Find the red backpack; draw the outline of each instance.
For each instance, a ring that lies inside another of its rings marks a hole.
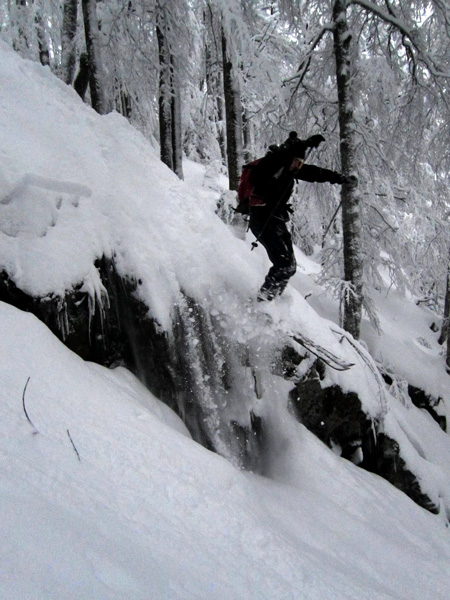
[[[254,182],[252,181],[253,169],[259,164],[262,159],[260,158],[244,165],[243,167],[237,194],[238,196],[238,205],[234,211],[248,216],[251,207],[258,206],[265,206],[265,200],[254,192]]]

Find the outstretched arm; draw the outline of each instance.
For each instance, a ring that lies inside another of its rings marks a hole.
[[[313,165],[304,164],[302,168],[297,171],[294,176],[295,179],[310,182],[320,182],[318,183],[328,182],[332,184],[341,184],[346,181],[345,177],[340,173]]]

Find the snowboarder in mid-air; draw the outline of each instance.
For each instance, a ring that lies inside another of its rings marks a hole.
[[[249,228],[257,239],[265,248],[272,265],[258,293],[257,301],[269,301],[281,294],[296,270],[296,263],[291,236],[287,226],[292,210],[288,202],[293,190],[295,179],[310,182],[328,182],[332,184],[342,184],[348,180],[340,173],[304,163],[307,149],[317,147],[325,139],[320,135],[315,135],[305,140],[300,140],[295,132],[291,132],[287,140],[280,146],[271,146],[265,157],[244,167],[251,168],[251,192],[248,199]],[[347,183],[356,183],[356,178],[350,177]]]

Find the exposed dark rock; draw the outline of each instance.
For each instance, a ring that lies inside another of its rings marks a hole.
[[[0,300],[13,305],[22,310],[33,314],[47,325],[55,335],[61,339],[67,346],[86,360],[94,360],[102,364],[107,362],[104,353],[103,344],[99,338],[98,313],[91,313],[87,294],[81,291],[82,285],[77,286],[74,290],[68,292],[64,298],[54,295],[37,298],[32,297],[21,290],[10,280],[7,274],[3,271],[0,275]]]
[[[387,480],[421,506],[434,513],[438,513],[439,509],[421,489],[417,478],[408,468],[405,462],[400,456],[400,449],[397,442],[382,433],[377,433],[375,438],[376,426],[361,409],[361,403],[356,393],[352,392],[345,393],[337,386],[322,387],[320,377],[315,365],[302,381],[298,382],[290,394],[290,404],[295,415],[305,426],[331,448],[340,447],[341,456],[370,471],[376,473]]]
[[[275,374],[287,379],[291,379],[296,378],[297,368],[305,358],[305,356],[301,356],[292,346],[287,345],[282,348],[280,353],[276,355],[271,367],[271,371]]]
[[[441,401],[441,398],[436,398],[431,395],[426,394],[423,390],[412,385],[408,385],[408,393],[414,405],[419,408],[426,410],[445,432],[447,428],[447,425],[445,416],[439,415],[435,409]]]
[[[290,404],[295,415],[305,426],[330,447],[340,446],[342,456],[351,460],[357,464],[369,467],[373,462],[371,437],[373,429],[372,422],[362,410],[360,401],[356,393],[352,392],[344,393],[339,386],[321,387],[322,366],[317,360],[315,365],[302,380],[298,382],[290,394]]]
[[[106,290],[109,298],[109,306],[101,331],[96,330],[97,335],[101,336],[107,359],[105,366],[110,366],[117,363],[122,364],[132,371],[156,397],[162,400],[177,412],[178,406],[176,401],[177,395],[177,374],[173,368],[170,346],[167,333],[161,331],[157,323],[151,317],[147,306],[137,297],[136,292],[139,282],[119,276],[112,261],[103,259],[98,266]]]
[[[435,514],[439,514],[439,507],[435,505],[427,495],[423,493],[416,477],[407,467],[405,461],[399,456],[400,450],[398,443],[391,438],[382,433],[377,435],[377,445],[378,449],[377,456],[377,468],[376,472],[411,498],[416,503],[426,509]]]
[[[386,384],[390,386],[392,385],[394,381],[391,375],[384,371],[381,371],[381,373],[382,377]]]
[[[238,443],[240,464],[245,469],[253,471],[260,472],[261,466],[262,446],[264,438],[263,423],[261,417],[251,412],[250,415],[250,426],[244,426],[232,420],[231,425],[232,432]]]
[[[164,332],[150,315],[147,307],[137,296],[141,282],[119,276],[112,260],[104,258],[96,263],[105,292],[104,297],[95,301],[85,292],[82,283],[62,298],[53,295],[43,298],[34,298],[19,290],[4,271],[0,275],[0,299],[37,316],[71,349],[83,358],[108,367],[121,364],[128,368],[160,399],[181,416],[195,440],[208,448],[232,459],[237,466],[259,472],[262,467],[264,444],[264,423],[253,411],[247,397],[249,389],[258,397],[258,378],[247,347],[234,341],[231,332],[224,331],[221,318],[213,316],[187,296],[181,295],[178,304],[174,307],[172,332]],[[305,357],[287,345],[275,355],[271,368],[273,374],[298,381],[289,396],[292,411],[300,421],[330,447],[338,449],[343,457],[385,478],[422,506],[433,512],[439,510],[421,490],[419,483],[400,456],[397,443],[382,433],[375,438],[376,426],[363,411],[357,394],[353,392],[344,393],[337,385],[323,387],[327,368],[319,359],[299,382],[296,370]],[[409,385],[409,392],[414,403],[439,419],[434,407],[438,401]]]
[[[436,322],[433,322],[430,326],[431,331],[434,331],[432,332],[437,333],[439,330],[440,329]]]
[[[208,440],[215,440],[211,448],[234,459],[240,467],[258,471],[263,431],[260,418],[245,409],[246,398],[239,381],[234,380],[234,375],[251,366],[247,348],[241,347],[223,332],[221,318],[212,316],[193,300],[184,296],[175,308],[173,335],[175,348],[183,348],[183,352],[175,351],[173,355],[177,371],[183,384],[183,412],[186,423],[190,423],[197,427],[194,437],[208,447]]]
[[[427,394],[421,389],[409,384],[407,387],[409,397],[415,406],[421,409],[426,410],[439,425],[443,431],[447,431],[447,424],[446,417],[437,412],[436,408],[442,400],[441,398],[436,398],[431,395]],[[394,383],[394,376],[386,372],[382,372],[383,379],[388,386],[392,386]]]
[[[107,367],[123,365],[135,374],[153,394],[173,409],[184,421],[194,439],[207,448],[232,458],[243,468],[258,469],[262,431],[261,419],[245,409],[245,398],[240,398],[239,416],[233,415],[232,407],[224,411],[234,385],[230,372],[230,365],[239,361],[239,349],[229,347],[229,341],[222,335],[220,326],[198,305],[187,297],[181,297],[179,306],[174,307],[174,326],[172,332],[164,332],[150,315],[148,308],[136,293],[141,282],[119,276],[112,260],[104,258],[96,263],[106,294],[96,303],[83,289],[82,283],[62,298],[54,295],[42,298],[33,298],[18,288],[3,271],[0,275],[0,299],[36,316],[68,347],[84,359],[95,362]]]

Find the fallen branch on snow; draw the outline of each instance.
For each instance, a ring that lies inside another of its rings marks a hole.
[[[33,429],[33,434],[38,434],[39,432],[31,420],[27,412],[25,402],[25,396],[27,387],[30,380],[30,376],[28,378],[25,385],[22,396],[22,400],[23,410],[28,421],[32,427]]]
[[[79,461],[81,462],[80,454],[79,453],[74,443],[70,434],[69,429],[67,429],[67,434],[74,450],[77,456]]]

